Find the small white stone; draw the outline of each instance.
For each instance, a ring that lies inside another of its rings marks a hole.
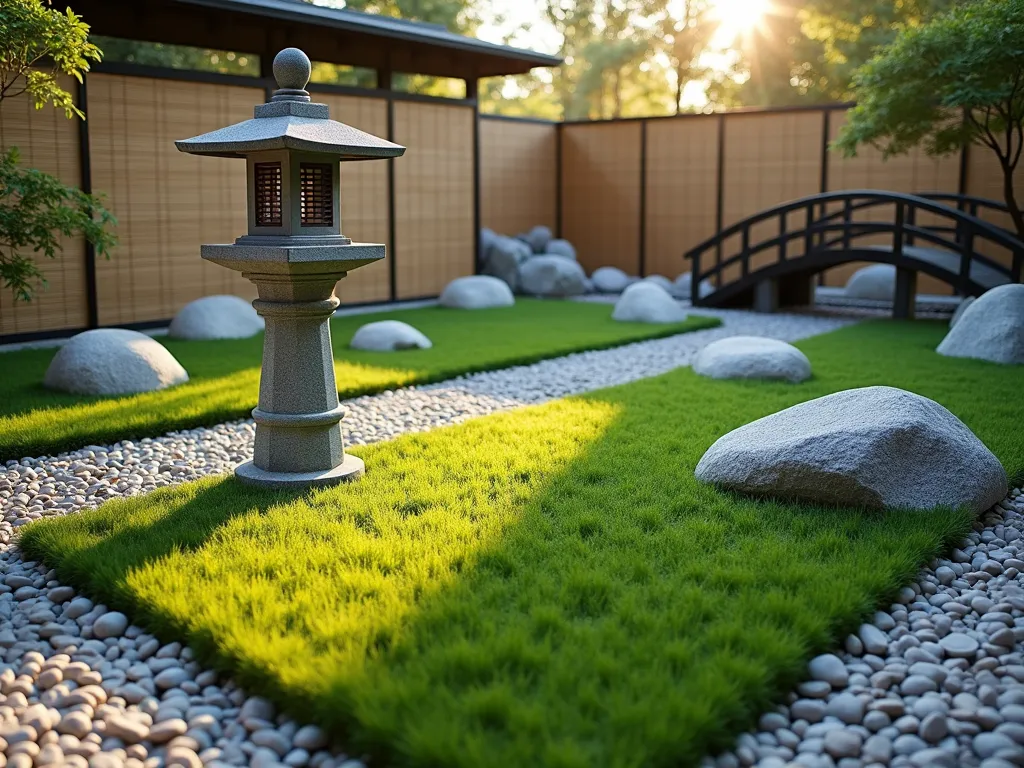
[[[97,618],[93,625],[93,635],[99,639],[114,638],[120,637],[128,627],[128,619],[123,613],[117,612],[108,612]]]
[[[834,688],[844,688],[849,680],[849,673],[842,661],[833,654],[823,654],[812,659],[808,666],[808,671],[813,679],[827,682]]]
[[[308,725],[298,729],[294,737],[293,742],[296,747],[304,749],[311,752],[314,752],[327,746],[328,740],[326,735],[319,727],[312,725]]]

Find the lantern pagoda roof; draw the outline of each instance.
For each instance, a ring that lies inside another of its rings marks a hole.
[[[256,152],[285,149],[333,155],[344,161],[392,158],[403,156],[404,147],[337,121],[330,119],[328,105],[311,103],[310,96],[304,89],[311,71],[310,61],[302,51],[291,47],[279,53],[274,62],[274,72],[279,88],[268,103],[256,106],[252,119],[188,139],[175,141],[176,148],[185,153],[237,158]]]

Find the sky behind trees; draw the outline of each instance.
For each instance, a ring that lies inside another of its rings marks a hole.
[[[484,39],[566,56],[563,68],[485,82],[480,90],[485,111],[571,119],[649,115],[737,106],[764,106],[835,101],[850,98],[853,72],[903,27],[916,25],[952,4],[952,0],[657,0],[347,0],[349,8],[431,21]],[[457,88],[456,84],[420,81],[416,86],[439,95]],[[344,6],[343,0],[313,0],[320,3]]]
[[[741,106],[773,106],[841,101],[851,97],[853,72],[902,28],[917,25],[950,6],[956,0],[304,0],[316,4],[437,23],[454,31],[491,41],[565,56],[565,65],[524,75],[483,80],[480,89],[482,111],[569,120],[658,115]],[[97,38],[108,59],[250,74],[259,62],[241,52],[206,51]],[[465,92],[463,82],[398,73],[392,82],[397,89],[460,98]],[[314,62],[313,80],[371,87],[377,82],[375,72]]]

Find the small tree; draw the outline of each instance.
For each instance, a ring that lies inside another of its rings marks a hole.
[[[854,83],[857,102],[835,146],[851,157],[861,143],[878,147],[885,157],[904,153],[919,145],[932,155],[946,155],[972,143],[989,148],[997,157],[1002,171],[1004,196],[1019,238],[1024,239],[1024,217],[1014,191],[1014,177],[1024,149],[1024,0],[975,0],[960,4],[947,13],[919,27],[907,29],[855,74]]]
[[[38,170],[20,168],[18,148],[12,147],[0,155],[0,280],[18,299],[30,300],[36,284],[46,283],[31,254],[54,258],[61,249],[60,238],[82,235],[93,245],[97,254],[107,257],[116,240],[111,230],[116,221],[97,198]],[[62,88],[58,79],[62,74],[81,80],[91,61],[100,61],[101,51],[87,41],[88,26],[68,8],[64,13],[52,9],[42,0],[3,0],[0,4],[0,107],[10,98],[27,94],[38,110],[50,105],[64,111],[68,119],[85,117],[75,104],[72,94]]]

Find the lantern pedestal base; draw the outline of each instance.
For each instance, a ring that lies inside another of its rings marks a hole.
[[[364,474],[364,461],[352,455],[346,453],[343,463],[329,471],[304,473],[294,472],[273,472],[260,469],[250,460],[236,467],[235,474],[240,481],[248,485],[271,488],[289,488],[326,487],[357,479]]]

